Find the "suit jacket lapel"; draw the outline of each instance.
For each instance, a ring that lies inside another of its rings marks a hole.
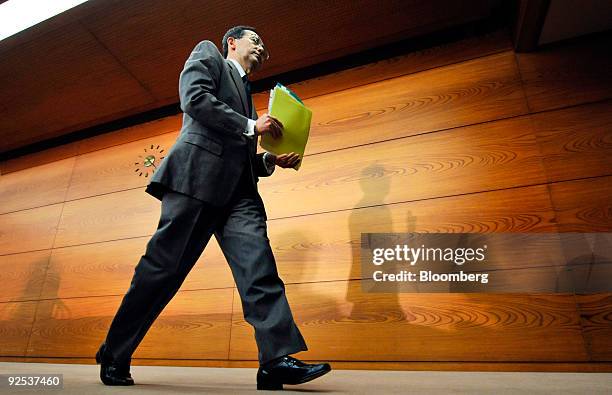
[[[244,84],[240,76],[238,71],[232,63],[232,62],[226,59],[225,61],[230,69],[230,74],[235,84],[240,96],[243,105],[244,113],[248,118],[252,118],[252,114],[248,114],[248,99],[246,93]]]

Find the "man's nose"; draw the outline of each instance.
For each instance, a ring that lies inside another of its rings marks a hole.
[[[258,54],[262,60],[267,60],[269,56],[264,47],[262,46],[264,45],[259,45],[257,49],[258,53]]]

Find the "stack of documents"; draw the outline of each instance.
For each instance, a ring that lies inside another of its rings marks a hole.
[[[278,82],[274,89],[271,90],[268,108],[268,113],[279,120],[283,125],[283,133],[282,137],[275,139],[268,134],[263,134],[260,145],[266,150],[277,155],[294,152],[298,154],[303,158],[309,133],[312,115],[311,110],[306,107],[296,94]],[[296,167],[296,170],[300,168],[301,160]]]

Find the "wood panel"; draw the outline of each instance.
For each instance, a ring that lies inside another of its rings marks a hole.
[[[82,19],[101,42],[131,70],[158,98],[176,94],[176,77],[188,53],[199,40],[209,39],[219,46],[224,32],[239,19],[247,19],[258,31],[271,51],[271,58],[256,78],[268,77],[401,40],[425,34],[487,17],[495,4],[490,1],[476,0],[467,8],[447,0],[435,0],[424,3],[412,3],[409,8],[401,1],[396,0],[374,3],[370,0],[360,0],[347,2],[295,3],[290,7],[278,0],[246,4],[238,11],[228,9],[226,3],[219,1],[209,2],[205,8],[193,7],[189,1],[176,1],[171,5],[159,0],[105,5],[98,3],[98,13],[88,15]],[[277,24],[268,23],[272,14]],[[354,29],[360,29],[360,35],[353,34]],[[293,37],[289,42],[282,37]],[[162,36],[157,31],[165,31]]]
[[[513,53],[510,51],[465,62],[349,89],[305,100],[304,104],[313,110],[313,116],[306,154],[311,154],[442,129],[451,128],[509,117],[528,113]]]
[[[15,158],[0,162],[0,174],[3,175],[10,173],[53,162],[58,161],[76,156],[77,150],[78,142],[73,142],[35,152],[30,154],[20,156]]]
[[[294,283],[341,280],[362,278],[360,266],[360,249],[361,233],[410,232],[444,233],[535,232],[549,232],[555,230],[555,220],[546,186],[537,186],[404,203],[386,205],[299,217],[271,220],[268,224],[268,233],[281,276],[286,283]],[[535,259],[527,265],[536,265]],[[516,263],[519,268],[523,263]]]
[[[550,184],[551,198],[556,213],[559,230],[567,232],[612,232],[612,176],[581,180]]]
[[[123,295],[128,289],[137,263],[146,250],[146,245],[151,237],[147,236],[114,241],[83,245],[74,247],[57,248],[53,250],[42,294],[42,299],[110,295]],[[234,287],[233,276],[215,240],[211,242],[192,270],[180,289],[185,290]]]
[[[308,98],[359,86],[387,79],[488,55],[510,49],[510,43],[507,32],[501,30],[495,32],[409,53],[404,55],[371,63],[289,85],[288,86],[303,98]],[[142,124],[107,133],[73,143],[67,144],[0,163],[0,173],[4,174],[38,165],[105,148],[152,136],[180,130],[182,118],[181,113]],[[260,113],[265,110],[268,102],[268,91],[252,95],[256,107]]]
[[[531,111],[541,111],[605,99],[612,97],[612,76],[609,71],[612,67],[612,54],[609,50],[610,34],[605,34],[598,37],[592,37],[576,40],[570,44],[561,43],[532,53],[517,54],[518,62],[524,84],[527,100]]]
[[[51,253],[51,250],[38,251],[25,253],[4,255],[0,256],[0,283],[3,285],[0,288],[0,302],[35,300],[39,298],[41,293],[46,271]]]
[[[151,137],[173,132],[177,136],[182,124],[182,112],[181,114],[173,115],[114,131],[79,141],[78,151],[79,155],[139,140],[151,138]]]
[[[396,362],[362,361],[333,361],[332,369],[337,370],[385,370],[408,371],[458,371],[467,372],[471,371],[482,372],[566,372],[601,373],[612,372],[612,363],[602,362],[512,362],[458,362],[454,361],[448,362],[441,361],[431,362]],[[135,359],[132,360],[132,366],[181,366],[204,367],[239,368],[258,368],[258,361],[252,360],[218,360],[210,359],[206,360],[168,359]],[[93,364],[92,358],[17,357],[0,357],[0,362],[20,362],[66,364]],[[314,360],[309,362],[314,363],[323,361]]]
[[[596,361],[612,361],[612,294],[608,293],[603,294],[583,295],[576,295],[576,298],[581,316],[581,321],[583,328],[583,333],[588,351],[591,360]]]
[[[362,293],[359,281],[291,285],[287,286],[287,293],[296,321],[306,340],[309,351],[297,355],[306,359],[380,361],[563,361],[588,361],[581,333],[580,320],[572,295],[420,294],[382,294]],[[235,294],[230,350],[230,359],[256,359],[256,349],[252,343],[252,329],[244,322],[238,298]],[[545,338],[545,348],[541,345]]]
[[[392,141],[337,153],[331,153],[318,156],[298,173],[280,170],[272,178],[262,180],[260,191],[266,198],[271,218],[305,213],[374,205],[382,203],[432,197],[459,192],[455,184],[448,183],[448,179],[461,184],[461,193],[519,185],[523,183],[536,183],[545,181],[534,138],[527,133],[531,126],[527,119],[518,118],[407,139]],[[116,235],[116,228],[101,231],[114,234],[111,239],[98,237],[99,229],[93,232],[94,238],[82,239],[89,230],[76,228],[63,222],[86,218],[87,229],[96,229],[98,219],[90,218],[113,212],[113,217],[117,217],[117,211],[100,210],[94,206],[101,204],[111,207],[119,205],[130,217],[143,210],[149,215],[149,209],[142,208],[135,211],[124,206],[131,199],[144,199],[147,195],[139,191],[125,191],[114,197],[110,195],[98,197],[101,201],[87,199],[67,203],[56,246],[68,245],[63,239],[75,237],[81,243],[152,234],[152,230],[146,233],[134,233],[129,231],[120,236]],[[109,189],[118,182],[109,182],[107,187],[97,190],[91,185],[96,178],[90,180],[86,178],[87,171],[75,170],[74,180],[83,180],[81,191],[98,192]],[[127,185],[134,176],[126,171],[117,170],[116,177]],[[417,188],[405,184],[391,189],[391,184],[406,183],[402,178],[412,176]],[[276,202],[296,201],[297,195],[307,203],[297,207]],[[103,161],[102,150],[81,157],[84,167],[95,161],[87,161],[86,156],[100,154]],[[120,146],[112,149],[119,157],[127,156]],[[335,197],[322,202],[317,199],[322,193]],[[459,142],[451,137],[461,134],[462,138]],[[388,191],[391,197],[380,196]],[[328,169],[335,165],[334,174]],[[124,221],[117,224],[128,226]],[[337,162],[345,164],[337,167]],[[516,174],[518,168],[522,173]]]
[[[13,211],[37,207],[55,203],[63,202],[69,185],[70,179],[75,162],[75,157],[23,170],[15,173],[0,176],[0,214]]]
[[[369,0],[333,2],[296,3],[289,7],[279,0],[248,4],[241,8],[239,15],[223,1],[209,1],[205,7],[194,7],[191,0],[160,1],[149,0],[125,2],[90,1],[66,12],[60,24],[56,19],[44,22],[3,42],[0,48],[6,67],[0,68],[2,80],[13,80],[2,85],[2,97],[7,97],[0,106],[0,129],[9,133],[2,135],[2,151],[24,144],[163,106],[177,101],[177,78],[183,64],[193,46],[202,39],[211,39],[218,45],[225,31],[238,20],[246,19],[260,28],[259,32],[274,55],[257,78],[269,77],[374,48],[488,18],[499,1],[483,0],[472,1],[470,7],[448,0],[411,3],[409,8],[400,0],[373,3]],[[271,14],[281,23],[268,23]],[[15,133],[15,125],[20,125],[19,133]],[[39,53],[47,54],[42,60]]]
[[[37,302],[6,302],[0,304],[0,336],[1,340],[0,349],[0,355],[7,356],[25,356],[26,350],[34,316]]]
[[[132,107],[155,104],[155,100],[144,86],[127,70],[117,60],[80,22],[73,22],[62,28],[51,31],[37,39],[3,52],[3,61],[0,70],[3,79],[0,126],[3,131],[2,152],[59,135],[68,127],[74,127],[86,122],[94,122],[109,114],[124,111],[127,103]]]
[[[145,138],[180,130],[182,121],[182,114],[177,114],[130,127],[117,130],[81,140],[46,149],[33,153],[20,156],[6,161],[0,162],[0,174],[5,174],[57,161],[86,153]]]
[[[63,203],[39,207],[0,215],[0,255],[12,254],[22,252],[26,252],[35,250],[50,249],[53,243],[62,210]]]
[[[153,167],[147,168],[143,165],[144,158],[151,154],[156,157],[155,165],[159,166],[159,159],[165,156],[177,137],[176,131],[165,134],[135,141],[78,156],[75,165],[71,183],[67,195],[67,200],[71,200],[111,192],[146,186],[152,173]]]
[[[134,355],[137,358],[175,358],[179,355],[189,359],[225,359],[228,354],[230,325],[232,302],[232,289],[218,289],[214,290],[179,292],[158,318]],[[38,311],[27,356],[92,357],[105,337],[113,317],[121,301],[120,297],[105,297],[45,300],[39,302]]]
[[[143,188],[138,188],[125,191],[67,202],[65,204],[54,245],[54,248],[134,237],[139,237],[153,234],[159,221],[161,209],[160,201],[145,193]]]
[[[306,99],[369,84],[387,79],[418,72],[489,55],[511,49],[511,45],[507,31],[501,30],[481,36],[469,38],[420,50],[378,61],[295,83],[286,85],[301,98]],[[253,95],[253,102],[259,113],[268,106],[269,93],[267,90]]]
[[[526,111],[512,54],[506,53],[426,72],[418,75],[383,81],[379,83],[312,99],[310,104],[315,112],[308,153],[324,151],[373,142],[443,128],[515,115]],[[93,152],[78,157],[67,199],[71,199],[146,185],[147,179],[134,175],[135,165],[139,155],[151,144],[160,145],[167,151],[173,144],[177,136],[176,131],[159,136]],[[436,90],[432,96],[432,85]],[[345,138],[349,132],[352,138]],[[356,116],[355,111],[360,111],[360,115]],[[364,113],[364,109],[373,109]]]
[[[299,172],[281,169],[271,177],[262,179],[259,189],[267,205],[268,217],[275,218],[423,199],[543,183],[547,181],[529,118],[520,117],[507,120],[482,124],[380,143],[352,149],[321,154],[306,159]]]
[[[554,228],[554,217],[550,209],[545,186],[525,188],[363,209],[271,221],[269,234],[279,263],[280,271],[288,282],[336,280],[350,278],[359,278],[358,262],[354,255],[353,249],[362,232],[411,231],[546,231]],[[91,244],[70,248],[55,249],[44,293],[45,297],[59,297],[123,293],[148,237],[99,244]],[[214,286],[232,286],[230,274],[216,243],[212,241],[184,287],[206,288]],[[107,234],[114,227],[106,225],[98,227],[87,225],[83,231],[102,239],[113,238]],[[213,276],[219,280],[209,285],[208,264],[215,274],[224,273],[224,277]],[[103,285],[99,283],[98,272],[110,273]],[[107,224],[108,218],[99,218],[97,222]],[[82,282],[88,279],[92,283],[88,286],[82,286]],[[87,217],[87,214],[74,214],[76,218]],[[83,234],[75,229],[74,234]],[[111,211],[99,210],[104,214]],[[330,268],[329,262],[335,262]]]
[[[567,109],[541,113],[532,116],[538,142],[541,148],[544,159],[544,164],[550,182],[612,174],[612,100],[601,103],[584,105]]]

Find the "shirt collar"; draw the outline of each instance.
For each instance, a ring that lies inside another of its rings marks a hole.
[[[238,71],[241,78],[243,78],[246,73],[240,63],[235,60],[236,59],[228,58],[228,60],[232,62],[236,67]]]

